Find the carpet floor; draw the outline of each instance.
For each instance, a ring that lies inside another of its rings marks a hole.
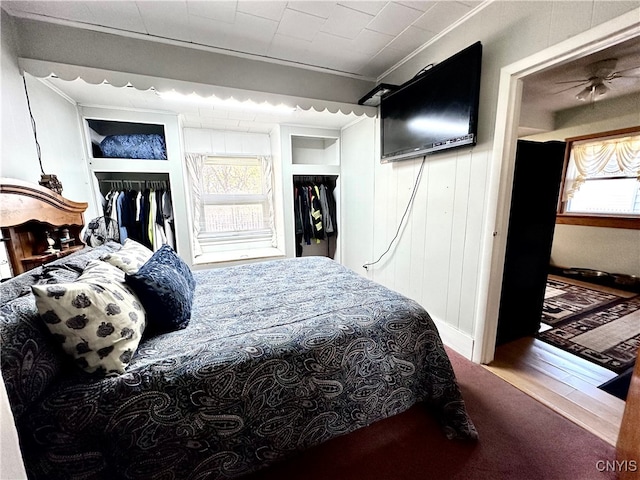
[[[549,278],[544,302],[542,322],[553,327],[538,334],[539,339],[615,372],[621,373],[634,365],[640,343],[640,294],[626,298],[604,291],[597,290],[597,286],[589,288]]]
[[[452,351],[448,351],[470,415],[479,432],[480,438],[478,442],[447,441],[423,405],[417,405],[403,413],[352,433],[329,441],[261,471],[248,476],[247,480],[280,480],[293,479],[316,480],[423,480],[523,480],[614,479],[616,474],[603,468],[615,458],[615,449],[602,440],[556,413],[480,366],[469,361]]]

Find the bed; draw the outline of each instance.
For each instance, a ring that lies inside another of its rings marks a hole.
[[[78,369],[55,343],[38,313],[32,285],[52,286],[77,280],[90,264],[123,247],[111,241],[103,246],[85,249],[0,284],[0,331],[2,342],[2,372],[17,427],[29,478],[212,478],[236,478],[262,468],[312,446],[398,413],[421,401],[431,410],[448,439],[477,439],[477,432],[465,409],[455,377],[437,331],[427,312],[419,304],[363,277],[326,257],[309,257],[279,260],[193,272],[195,287],[189,323],[185,328],[143,337],[124,373],[103,378]]]

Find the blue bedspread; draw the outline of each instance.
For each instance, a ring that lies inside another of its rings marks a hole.
[[[187,328],[143,340],[126,373],[116,378],[94,379],[70,368],[52,353],[29,294],[12,299],[2,306],[2,369],[16,418],[27,467],[32,478],[232,478],[254,471],[295,452],[401,412],[420,401],[430,406],[449,438],[476,439],[477,433],[467,413],[448,359],[434,324],[425,310],[416,303],[328,259],[309,257],[193,272],[197,283],[191,322]],[[24,327],[16,328],[16,322],[29,325],[33,341],[25,337]],[[53,281],[41,276],[36,281]]]

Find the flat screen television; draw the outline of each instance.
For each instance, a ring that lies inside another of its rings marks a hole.
[[[412,158],[449,149],[476,144],[482,51],[482,44],[477,42],[424,72],[383,97],[380,104],[381,128],[381,162],[384,163]]]

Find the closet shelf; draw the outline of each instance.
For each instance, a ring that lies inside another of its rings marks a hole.
[[[326,165],[304,164],[293,164],[292,167],[292,175],[340,175],[340,165]]]

